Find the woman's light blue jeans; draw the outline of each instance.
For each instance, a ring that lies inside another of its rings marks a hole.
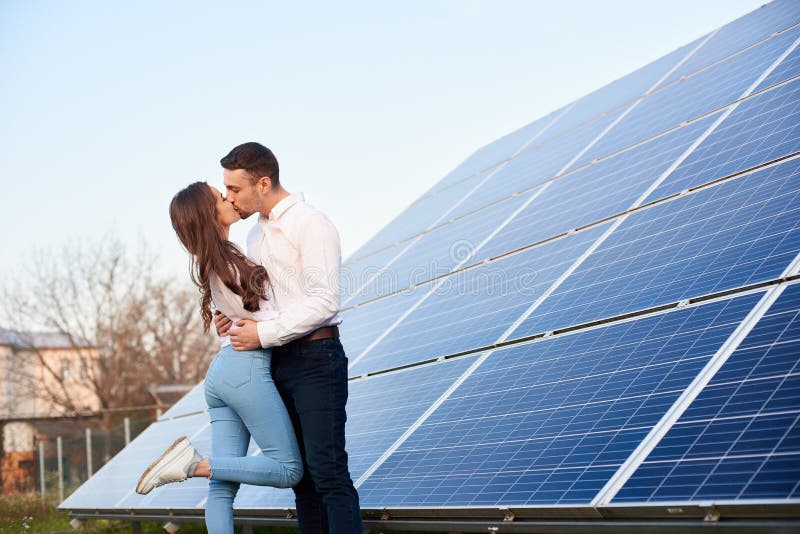
[[[302,477],[303,469],[299,448],[287,410],[273,382],[270,369],[271,353],[269,349],[237,352],[230,345],[222,348],[210,365],[205,381],[205,395],[210,414],[212,435],[211,472],[205,518],[208,531],[213,534],[233,534],[233,501],[241,483],[288,488],[297,484]],[[251,435],[261,451],[261,456],[246,456]]]

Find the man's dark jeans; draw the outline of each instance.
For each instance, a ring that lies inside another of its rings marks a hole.
[[[345,444],[346,403],[348,394],[347,371],[347,359],[339,339],[322,339],[301,343],[290,343],[282,347],[273,348],[272,370],[275,382],[292,420],[302,454],[305,472],[299,484],[294,487],[300,532],[304,534],[334,533],[339,534],[363,534],[358,496],[349,474]]]

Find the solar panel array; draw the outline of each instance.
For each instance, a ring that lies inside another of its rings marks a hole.
[[[561,507],[626,510],[650,506],[709,502],[734,505],[800,504],[800,181],[800,2],[778,0],[477,151],[360,248],[344,265],[343,334],[351,374],[347,437],[352,472],[365,510],[424,510],[522,507],[537,510]],[[211,436],[200,385],[60,505],[64,510],[95,511],[201,510],[205,501],[205,479],[163,487],[144,497],[132,492],[137,478],[155,455],[180,434],[188,434],[206,454]],[[292,509],[292,491],[243,486],[234,504],[241,510]]]

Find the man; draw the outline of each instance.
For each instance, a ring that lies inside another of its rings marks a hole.
[[[221,160],[227,197],[243,219],[258,211],[260,219],[247,238],[248,256],[264,266],[269,274],[278,315],[275,319],[256,323],[248,320],[238,321],[235,328],[224,315],[216,315],[215,322],[220,335],[229,334],[235,350],[251,350],[259,347],[272,348],[272,370],[274,379],[292,420],[303,458],[305,473],[295,490],[299,526],[302,533],[362,533],[358,496],[349,473],[345,448],[345,406],[347,398],[347,359],[338,338],[339,283],[338,279],[341,260],[339,237],[334,225],[320,212],[305,203],[302,194],[291,194],[280,184],[278,163],[271,150],[252,141],[238,146]]]

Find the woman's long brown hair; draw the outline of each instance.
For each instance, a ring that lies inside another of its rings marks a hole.
[[[266,298],[265,285],[267,281],[267,273],[263,266],[253,263],[231,242],[225,238],[223,228],[217,216],[216,207],[217,199],[209,186],[204,182],[195,182],[177,193],[171,201],[169,210],[172,224],[180,241],[191,255],[191,278],[200,290],[201,295],[200,304],[204,327],[207,332],[213,319],[210,307],[211,300],[210,281],[212,273],[216,273],[225,285],[229,289],[242,298],[245,310],[253,312],[259,310],[259,301]]]

